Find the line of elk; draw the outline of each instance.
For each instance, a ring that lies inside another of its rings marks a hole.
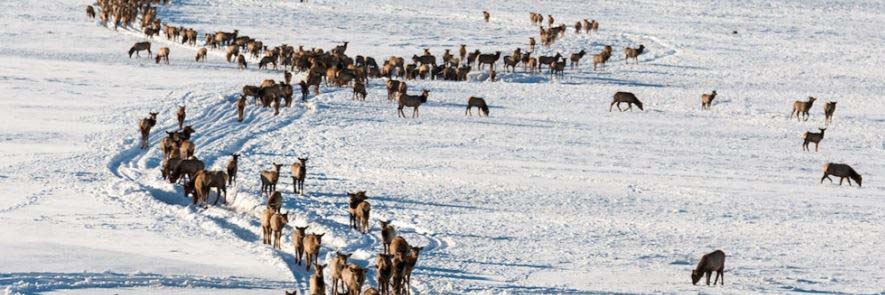
[[[265,45],[236,31],[205,34],[205,45],[214,48],[225,47],[227,62],[236,61],[241,69],[247,68],[243,52],[256,59],[264,51],[259,63],[259,69],[272,65],[275,70],[279,64],[293,71],[307,72],[307,79],[300,82],[303,101],[312,86],[318,95],[320,82],[341,87],[353,84],[355,98],[365,99],[365,87],[368,77],[387,77],[388,100],[396,96],[399,101],[398,113],[404,117],[403,107],[414,107],[413,116],[418,116],[418,106],[427,101],[428,90],[417,96],[408,95],[406,83],[391,78],[424,79],[429,75],[431,79],[463,81],[474,64],[481,70],[487,64],[493,77],[494,67],[502,53],[483,54],[478,50],[468,53],[465,45],[461,45],[459,57],[454,57],[448,49],[443,53],[441,66],[436,64],[436,58],[425,48],[423,55],[414,55],[410,65],[401,57],[389,57],[380,68],[372,57],[356,56],[353,60],[345,54],[348,41],[325,53],[322,49],[305,50],[284,44],[269,50]],[[226,204],[226,188],[236,181],[240,154],[233,153],[225,171],[207,171],[203,162],[194,156],[195,146],[191,139],[196,130],[184,123],[186,112],[182,106],[177,112],[178,130],[167,134],[159,143],[164,155],[161,175],[169,182],[182,184],[185,197],[192,196],[193,203],[207,205],[212,187],[217,189],[215,204],[223,198]],[[366,281],[367,269],[346,261],[351,255],[338,252],[327,265],[318,263],[324,233],[307,233],[308,226],[295,226],[291,239],[297,265],[304,264],[307,271],[313,264],[314,272],[309,281],[310,294],[326,294],[323,268],[330,266],[332,290],[337,295],[339,286],[349,294],[360,294]],[[391,221],[380,221],[382,248],[375,261],[377,288],[367,288],[362,294],[409,294],[411,273],[423,248],[410,246],[402,236],[397,235]],[[105,25],[113,12],[115,30],[121,26],[130,26],[141,11],[143,32],[150,38],[164,31],[168,39],[196,45],[196,30],[180,27],[162,26],[151,4],[165,4],[169,2],[154,0],[129,1],[115,0],[99,0],[100,18]],[[289,221],[289,212],[282,212],[283,194],[276,190],[282,164],[272,163],[274,168],[260,172],[261,192],[267,196],[267,205],[260,218],[263,243],[281,250],[283,232]],[[293,93],[290,71],[284,71],[284,81],[264,80],[260,86],[245,86],[237,105],[239,122],[243,120],[243,110],[247,97],[251,96],[265,107],[273,106],[277,115],[283,99],[286,107],[291,106]],[[510,55],[504,56],[505,69],[515,70],[520,61],[528,72],[547,64],[551,74],[562,74],[566,61],[563,55],[531,57],[536,42],[530,38],[530,51],[524,53],[518,48]],[[351,228],[368,235],[371,209],[365,190],[348,194],[348,210]],[[695,285],[704,275],[709,286],[711,272],[717,272],[715,283],[724,284],[724,252],[717,250],[703,256],[690,276]],[[860,186],[863,177],[847,164],[827,163],[822,166],[824,174],[821,183],[831,175],[840,177],[840,186],[844,179],[853,180]],[[643,111],[643,103],[631,92],[616,92],[610,105],[610,112],[615,105],[620,111],[631,110],[634,104]],[[305,157],[290,166],[294,193],[304,194],[304,181],[307,176]],[[553,27],[554,19],[548,14],[548,29],[540,28],[540,38],[544,46],[548,46],[565,34],[565,24]],[[152,112],[138,123],[142,149],[147,149],[150,131],[157,123],[157,113]],[[811,97],[806,101],[794,101],[792,116],[808,121],[809,112],[816,98]],[[819,144],[827,128],[820,128],[820,133],[803,133],[803,148],[807,150],[809,143]],[[592,58],[594,69],[611,58],[612,48],[607,46]],[[466,114],[475,106],[488,116],[488,107],[481,97],[469,97]],[[585,20],[575,23],[575,32],[598,31],[598,22]],[[632,59],[637,62],[645,47],[641,45],[637,48],[625,48],[625,63]],[[709,111],[717,94],[716,90],[701,96],[701,108]],[[829,102],[824,106],[825,124],[831,124],[836,102]],[[150,55],[150,42],[139,42],[130,50],[129,55],[147,50]],[[570,56],[571,67],[576,67],[587,52],[583,50]],[[156,61],[168,61],[169,49],[164,47],[159,50]],[[539,24],[544,20],[542,14],[531,12],[530,17],[533,24]],[[208,50],[204,47],[197,51],[196,61],[205,61]],[[94,18],[97,14],[92,6],[87,6],[87,16]],[[490,13],[483,12],[485,22],[489,21]],[[621,103],[628,103],[628,109],[621,109]]]

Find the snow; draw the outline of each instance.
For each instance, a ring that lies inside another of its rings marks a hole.
[[[258,215],[266,201],[259,193],[258,171],[309,156],[305,196],[293,195],[286,165],[278,188],[285,193],[285,208],[296,215],[290,225],[310,225],[309,232],[325,232],[321,261],[339,251],[353,253],[354,263],[371,267],[368,283],[374,287],[374,255],[380,250],[378,220],[390,220],[411,244],[425,246],[413,278],[414,294],[711,293],[885,293],[885,260],[877,251],[885,241],[885,185],[876,179],[885,172],[885,104],[879,94],[885,92],[885,37],[876,28],[885,27],[885,3],[878,1],[636,1],[404,1],[400,0],[348,1],[180,0],[159,10],[160,19],[202,31],[235,30],[274,45],[281,43],[327,48],[349,40],[348,54],[374,56],[379,62],[391,55],[410,57],[427,47],[436,55],[465,43],[472,50],[512,52],[538,33],[528,20],[529,10],[550,14],[569,27],[566,37],[539,54],[594,52],[612,44],[615,54],[603,70],[594,73],[588,57],[561,79],[539,74],[497,72],[500,82],[488,82],[486,73],[472,72],[469,82],[409,81],[410,92],[430,89],[430,98],[417,119],[399,119],[380,79],[370,81],[367,102],[352,101],[350,89],[323,87],[321,94],[275,115],[249,104],[245,123],[235,122],[234,102],[242,86],[283,76],[272,69],[240,71],[213,50],[207,63],[193,63],[195,49],[155,38],[154,44],[171,47],[171,65],[156,65],[151,58],[127,58],[125,51],[143,38],[136,30],[113,31],[84,16],[85,2],[7,0],[0,3],[0,103],[5,115],[0,132],[0,287],[10,294],[52,293],[280,293],[284,290],[306,290],[309,273],[294,263],[288,229],[282,251],[261,245]],[[228,190],[229,206],[191,207],[178,188],[159,179],[162,154],[156,147],[165,130],[175,129],[174,112],[182,102],[188,106],[188,124],[195,126],[196,155],[212,169],[222,168],[233,152],[241,153],[240,182]],[[725,287],[691,286],[689,275],[700,256],[717,248],[727,253]],[[365,236],[347,228],[346,191],[367,190],[372,206],[372,233]],[[864,176],[864,187],[819,183],[822,163],[847,162]],[[830,99],[840,102],[819,152],[802,152],[800,134],[823,126],[822,104]],[[644,102],[646,111],[608,112],[612,93],[631,90]],[[137,121],[151,111],[161,112],[147,152],[138,149]],[[788,118],[791,102],[811,95],[819,98],[807,123]],[[491,117],[463,116],[468,96],[484,96],[491,106]],[[573,22],[586,17],[601,22],[599,33],[574,35]],[[623,46],[647,46],[639,65],[624,65]],[[711,111],[700,111],[700,95],[716,89],[719,94]],[[480,11],[491,11],[491,24],[483,23]]]

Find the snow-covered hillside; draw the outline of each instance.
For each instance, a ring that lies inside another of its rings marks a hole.
[[[271,110],[248,104],[245,122],[236,122],[235,102],[243,85],[283,79],[280,71],[258,70],[253,59],[245,72],[224,61],[222,50],[212,50],[206,63],[193,62],[196,49],[154,37],[154,48],[171,47],[171,65],[155,64],[151,58],[127,58],[132,43],[147,40],[136,27],[114,31],[85,16],[86,0],[0,0],[0,104],[5,115],[0,130],[0,286],[7,293],[115,294],[119,293],[278,294],[295,289],[305,294],[310,274],[294,262],[290,228],[285,230],[283,251],[262,245],[259,216],[267,201],[260,193],[259,173],[274,162],[286,164],[278,189],[284,192],[284,210],[294,213],[289,225],[310,226],[309,232],[324,232],[321,262],[339,252],[353,253],[352,262],[370,269],[366,285],[375,286],[375,256],[381,248],[378,220],[390,220],[411,245],[425,246],[412,277],[412,294],[759,293],[885,294],[885,258],[880,254],[885,239],[885,99],[885,34],[885,2],[877,1],[620,1],[496,1],[310,0],[175,0],[157,11],[162,21],[207,32],[238,30],[271,46],[283,43],[328,49],[349,40],[348,55],[370,55],[380,62],[392,55],[410,57],[426,48],[439,57],[446,48],[510,52],[539,34],[529,20],[530,10],[553,15],[569,32],[551,47],[538,47],[536,55],[570,54],[583,49],[594,54],[611,44],[615,53],[604,69],[594,72],[587,56],[562,78],[499,69],[497,82],[488,81],[487,72],[472,71],[468,82],[408,81],[410,92],[431,91],[419,118],[398,119],[395,103],[388,102],[383,79],[370,79],[366,102],[353,101],[350,88],[321,87],[321,93],[274,116]],[[241,153],[238,184],[228,189],[229,205],[201,209],[182,196],[182,189],[161,179],[162,152],[156,148],[165,131],[177,128],[175,113],[179,104],[188,105],[187,123],[195,127],[196,154],[210,169],[222,169],[233,153]],[[700,256],[717,248],[726,252],[725,286],[693,286],[689,276]],[[366,236],[348,228],[347,192],[365,190],[372,205],[371,233]],[[828,162],[848,163],[864,176],[863,187],[820,183],[821,165]],[[803,152],[801,134],[824,126],[823,103],[838,100],[835,116],[817,152]],[[292,195],[288,164],[308,156],[307,195]],[[615,91],[633,91],[644,103],[645,111],[608,112]],[[149,112],[160,112],[146,152],[138,148],[137,122]],[[819,97],[807,122],[788,118],[794,100]],[[468,96],[483,96],[491,107],[490,117],[464,116]],[[601,22],[597,33],[575,35],[571,25],[584,18]],[[646,46],[637,64],[625,64],[624,47]],[[700,111],[700,95],[715,90],[719,93],[710,111]],[[482,21],[482,10],[491,12],[491,22]]]

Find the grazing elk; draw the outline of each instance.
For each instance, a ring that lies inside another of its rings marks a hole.
[[[807,101],[802,101],[796,100],[793,104],[793,109],[789,118],[793,118],[794,113],[797,118],[797,121],[801,121],[800,115],[804,116],[804,121],[807,121],[809,117],[809,111],[817,98],[809,96]]]
[[[157,123],[156,116],[159,114],[156,112],[149,112],[149,116],[140,120],[138,125],[141,137],[141,143],[140,145],[141,149],[148,149],[148,143],[150,131]]]
[[[468,99],[465,115],[472,115],[471,109],[475,107],[481,111],[480,116],[484,115],[488,117],[489,113],[489,109],[484,99],[480,97],[471,96]]]
[[[419,117],[419,108],[421,104],[426,103],[429,95],[429,90],[424,89],[421,94],[416,96],[405,93],[399,94],[398,103],[399,101],[398,112],[399,116],[406,119],[403,109],[407,106],[413,108],[413,112],[412,117]]]
[[[211,171],[199,170],[196,174],[193,180],[194,184],[193,188],[195,192],[193,203],[197,204],[198,199],[202,204],[208,204],[209,196],[212,188],[216,188],[217,197],[213,205],[217,205],[218,201],[223,197],[225,198],[224,204],[226,204],[226,184],[228,180],[228,177],[226,173],[221,171]]]
[[[261,191],[268,194],[268,195],[276,189],[276,185],[279,179],[279,175],[280,169],[283,164],[278,164],[274,162],[272,170],[266,170],[262,171],[260,175],[261,185]]]
[[[692,272],[691,277],[693,285],[696,285],[702,276],[706,276],[706,284],[710,286],[710,277],[713,271],[718,272],[714,281],[714,285],[720,281],[720,285],[724,285],[724,266],[726,254],[721,250],[717,250],[702,256],[696,268]]]
[[[140,57],[139,53],[142,51],[147,51],[150,56],[152,54],[151,49],[151,43],[146,41],[144,42],[138,42],[136,43],[130,48],[129,53],[129,59],[134,52],[138,58],[139,57]]]
[[[828,176],[831,175],[840,177],[840,186],[847,177],[849,185],[850,187],[852,178],[861,188],[862,182],[862,176],[856,172],[853,168],[846,164],[828,163],[821,166],[824,173],[823,177],[821,179],[821,184],[824,179],[829,179],[832,184],[833,180]]]
[[[828,125],[832,123],[832,119],[836,106],[836,102],[826,102],[824,106],[825,120],[825,124]]]
[[[322,240],[322,237],[325,233],[321,234],[310,234],[306,235],[304,239],[304,243],[306,259],[306,270],[309,271],[310,269],[310,265],[312,264],[316,265],[317,263],[320,252],[320,248]],[[322,270],[316,269],[320,272]]]
[[[711,94],[702,94],[701,99],[701,104],[702,110],[709,110],[715,97],[717,96],[717,94],[716,90],[713,90]]]
[[[236,181],[238,169],[238,159],[240,155],[240,154],[236,153],[232,153],[231,156],[232,157],[227,164],[226,169],[229,178],[228,179],[228,185],[232,185],[232,183]]]
[[[163,47],[159,49],[157,54],[155,58],[155,61],[158,65],[162,59],[167,64],[169,64],[169,59],[170,51],[168,47]]]
[[[644,53],[645,46],[641,44],[638,48],[634,48],[626,47],[625,50],[625,63],[629,63],[627,62],[631,59],[633,59],[637,65],[639,63],[638,58],[638,56]]]
[[[633,93],[627,92],[616,92],[613,97],[613,100],[610,105],[610,112],[612,111],[612,107],[616,105],[620,112],[626,111],[620,108],[620,103],[628,103],[628,108],[625,110],[632,110],[632,106],[635,104],[640,110],[644,110],[642,102],[638,100],[638,99]]]
[[[293,248],[293,252],[295,257],[295,261],[298,265],[302,265],[305,250],[304,239],[306,235],[306,230],[309,226],[301,227],[296,226],[292,236]]]
[[[203,48],[199,48],[196,54],[195,61],[198,62],[205,62],[207,58],[208,51],[204,46]]]
[[[819,148],[819,142],[823,139],[826,128],[819,128],[820,133],[807,132],[803,133],[802,137],[804,141],[803,144],[803,151],[811,151],[808,147],[811,142],[815,143],[815,152],[819,151],[818,146]]]
[[[304,193],[304,183],[307,174],[306,169],[306,163],[309,158],[298,158],[298,162],[292,164],[291,168],[293,183],[293,193],[300,193],[303,197]]]

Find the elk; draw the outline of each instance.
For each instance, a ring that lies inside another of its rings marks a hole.
[[[399,101],[398,112],[399,116],[406,119],[403,109],[407,106],[413,108],[413,112],[412,117],[419,117],[419,108],[421,104],[426,103],[429,95],[429,91],[423,88],[421,95],[416,96],[405,93],[399,94],[398,103]]]
[[[298,265],[301,265],[303,261],[305,246],[304,244],[305,232],[308,226],[302,227],[298,227],[296,226],[293,232],[292,239],[294,251],[295,260]]]
[[[271,193],[267,200],[267,207],[271,208],[278,212],[279,212],[282,206],[283,202],[283,200],[282,193],[278,191],[273,191],[275,192]]]
[[[585,50],[581,50],[581,51],[577,53],[573,53],[570,57],[570,66],[573,70],[576,66],[579,66],[579,63],[586,53],[586,51]]]
[[[236,57],[240,54],[240,46],[239,46],[235,44],[232,44],[227,46],[225,56],[226,61],[229,63],[233,62]]]
[[[811,151],[808,147],[811,142],[815,143],[815,152],[819,151],[818,146],[819,146],[819,142],[823,139],[826,128],[818,128],[820,131],[820,133],[807,132],[803,133],[802,137],[804,141],[803,144],[803,151]]]
[[[309,158],[298,158],[298,162],[292,164],[291,168],[293,183],[293,193],[299,193],[299,190],[301,195],[304,195],[304,181],[306,178],[306,162]]]
[[[405,286],[404,286],[407,290],[410,289],[410,282],[411,274],[416,264],[420,254],[424,247],[410,247],[410,251],[409,251],[408,255],[404,255],[404,265],[403,276],[402,278],[404,282]]]
[[[644,52],[645,46],[641,44],[638,48],[634,48],[626,47],[625,50],[625,64],[626,62],[627,64],[630,59],[634,59],[636,64],[638,64],[638,56],[640,55]]]
[[[191,158],[194,154],[195,149],[195,145],[189,140],[180,140],[178,149],[179,147],[180,154],[183,159],[187,159]]]
[[[237,56],[237,59],[238,69],[243,70],[247,69],[247,63],[244,55],[241,54]]]
[[[861,188],[862,182],[862,176],[856,172],[853,168],[846,164],[826,163],[822,167],[824,174],[821,180],[821,184],[824,179],[829,179],[832,184],[833,180],[828,176],[831,175],[840,177],[840,187],[847,177],[849,185],[850,187],[852,178]]]
[[[159,64],[161,60],[166,62],[164,63],[169,64],[169,57],[170,51],[168,47],[163,47],[158,50],[157,56],[156,54],[155,59],[155,63]]]
[[[228,180],[227,174],[221,171],[209,171],[199,170],[193,179],[194,185],[193,187],[195,192],[193,203],[197,204],[198,198],[203,204],[208,204],[209,195],[212,187],[216,188],[217,196],[215,203],[214,201],[215,206],[224,194],[225,202],[226,204],[226,184]]]
[[[364,234],[369,232],[369,224],[371,207],[370,203],[364,200],[358,204],[354,211],[356,222],[356,229]]]
[[[824,106],[825,120],[825,124],[828,125],[832,123],[832,119],[836,106],[836,102],[826,102]]]
[[[483,16],[483,17],[486,23],[489,23],[490,19],[490,13],[488,11],[484,11],[482,12]]]
[[[151,44],[152,43],[144,41],[146,42],[138,42],[133,45],[129,51],[129,59],[134,52],[138,58],[139,57],[140,57],[139,53],[146,50],[150,56],[152,54],[151,49]]]
[[[241,123],[244,119],[246,103],[247,99],[245,95],[241,95],[236,104],[237,114],[237,121]]]
[[[87,5],[86,10],[86,14],[88,18],[90,18],[94,19],[96,17],[96,13],[95,10],[92,5]]]
[[[204,47],[200,48],[199,48],[196,54],[195,61],[198,62],[205,62],[207,57],[208,50]]]
[[[724,285],[724,266],[726,254],[721,250],[717,250],[702,256],[696,268],[692,272],[691,277],[693,285],[696,285],[702,276],[706,276],[706,284],[710,286],[710,277],[713,271],[718,272],[714,281],[714,285],[719,281],[720,285]],[[720,277],[722,278],[720,282]]]
[[[322,243],[322,237],[325,233],[321,234],[310,234],[306,235],[304,239],[304,243],[306,258],[306,270],[309,271],[310,269],[310,265],[312,264],[316,265],[320,251],[321,241]],[[321,269],[317,268],[318,272],[321,272]]]
[[[276,213],[274,209],[270,207],[266,207],[260,218],[262,231],[262,240],[263,244],[267,245],[271,244],[271,234],[270,221]]]
[[[229,178],[228,179],[228,185],[232,185],[231,184],[236,181],[237,174],[238,168],[238,159],[240,155],[241,154],[233,153],[232,152],[231,157],[232,157],[227,164],[226,169]]]
[[[138,125],[141,136],[141,143],[140,145],[141,149],[148,149],[148,143],[150,131],[157,123],[156,118],[158,114],[157,112],[149,112],[149,116],[140,120]]]
[[[180,105],[178,110],[176,114],[176,116],[178,123],[179,129],[182,129],[184,125],[183,124],[185,120],[186,116],[186,108],[184,105]]]
[[[359,205],[367,199],[366,192],[364,191],[359,191],[355,193],[348,192],[349,202],[349,206],[348,210],[349,214],[349,225],[356,230],[357,226],[356,211]]]
[[[593,55],[593,70],[596,71],[597,67],[598,64],[602,64],[604,66],[608,59],[611,57],[612,47],[608,45],[604,47],[603,51],[598,54]]]
[[[817,98],[809,96],[807,101],[802,101],[796,100],[793,104],[793,110],[791,113],[790,118],[792,118],[794,114],[797,118],[797,121],[801,121],[800,115],[803,115],[805,120],[803,121],[807,121],[809,117],[809,111]]]
[[[284,227],[288,222],[288,212],[282,214],[278,212],[271,217],[270,222],[270,227],[274,238],[273,243],[273,247],[277,249],[281,249],[281,242],[282,232]]]
[[[474,107],[478,108],[481,111],[480,116],[484,115],[488,117],[489,113],[489,109],[484,99],[480,97],[471,96],[468,98],[467,107],[464,115],[472,115],[471,109]]]
[[[467,53],[466,44],[461,44],[459,50],[459,55],[461,60],[465,60]]]
[[[389,250],[390,245],[393,239],[397,236],[396,231],[393,225],[391,225],[391,221],[380,221],[381,233],[384,253],[390,253]]]
[[[323,270],[326,265],[322,264],[315,264],[315,271],[311,277],[309,285],[310,285],[310,295],[326,295],[325,286],[323,275]]]
[[[343,270],[347,267],[347,259],[353,254],[345,254],[336,251],[335,255],[332,260],[329,264],[331,267],[331,278],[333,294],[339,294],[338,289],[339,283],[343,283],[342,278],[342,274]]]
[[[536,45],[536,41],[534,37],[529,37],[529,50],[530,52],[534,52]]]
[[[392,275],[393,270],[392,259],[393,255],[383,253],[379,253],[376,259],[375,268],[376,266],[376,275],[377,285],[381,290],[381,294],[389,294],[389,288],[390,282]]]
[[[366,87],[364,83],[357,80],[354,84],[353,89],[353,93],[352,98],[356,100],[366,101],[365,100],[365,99],[367,95]]]
[[[554,56],[539,56],[538,59],[538,69],[540,72],[542,64],[543,65],[548,65],[548,67],[553,63],[559,61],[559,59],[563,56],[559,53],[558,53]]]
[[[702,110],[709,110],[713,101],[717,94],[716,90],[713,90],[711,94],[702,94],[701,99],[701,104]]]
[[[483,63],[484,64],[489,64],[491,69],[494,70],[495,64],[497,62],[501,55],[501,51],[496,51],[496,53],[494,54],[480,54],[477,59],[477,62],[480,70],[482,70]]]
[[[275,190],[277,182],[278,182],[280,169],[283,164],[279,164],[272,162],[273,168],[274,169],[262,171],[260,175],[261,185],[261,192],[269,194]]]
[[[620,103],[628,103],[628,108],[625,110],[632,110],[633,103],[634,105],[635,103],[640,110],[644,110],[642,102],[638,100],[638,99],[633,93],[627,92],[616,92],[613,97],[613,101],[610,105],[610,112],[612,111],[612,107],[616,105],[620,112],[626,111],[620,108]]]
[[[343,269],[342,274],[342,279],[346,286],[348,295],[360,295],[361,290],[363,285],[364,285],[367,271],[367,269],[358,266],[354,264],[349,264]]]

